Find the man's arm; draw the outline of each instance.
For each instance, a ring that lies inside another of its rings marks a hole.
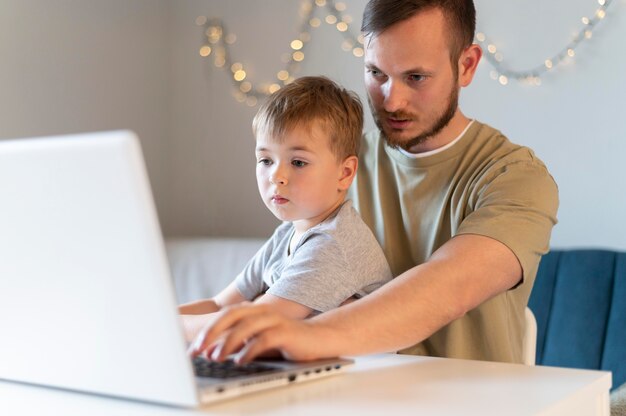
[[[229,305],[234,305],[246,302],[246,300],[240,293],[236,287],[236,283],[232,282],[230,285],[213,298],[192,302],[179,306],[179,312],[181,315],[185,336],[188,341],[192,341],[206,326],[211,324],[215,319],[214,313]],[[255,299],[254,304],[270,305],[273,310],[287,317],[295,319],[304,319],[314,311],[310,308],[292,301],[268,294],[264,294]]]
[[[415,344],[425,339],[441,328],[492,297],[515,286],[522,277],[522,269],[517,258],[509,248],[494,239],[477,235],[460,235],[450,240],[434,253],[426,263],[412,268],[378,290],[364,298],[305,321],[296,321],[285,318],[262,306],[247,305],[239,308],[227,308],[215,322],[195,340],[192,355],[205,350],[215,359],[221,360],[242,347],[238,360],[245,362],[270,349],[279,349],[287,359],[306,360],[343,355],[355,355],[398,350]],[[212,345],[221,336],[219,345]]]

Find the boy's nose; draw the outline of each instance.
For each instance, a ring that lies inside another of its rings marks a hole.
[[[274,185],[283,185],[283,186],[287,184],[287,177],[278,169],[277,169],[270,175],[269,179],[270,183]]]

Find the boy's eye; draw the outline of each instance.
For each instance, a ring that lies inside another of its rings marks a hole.
[[[294,160],[293,162],[292,160],[292,165],[298,167],[303,167],[307,165],[307,163],[303,161],[299,160]]]
[[[260,158],[257,163],[261,165],[265,165],[267,166],[271,164],[271,160],[270,160],[266,158]]]

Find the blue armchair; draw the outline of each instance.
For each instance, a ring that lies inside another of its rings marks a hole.
[[[626,382],[626,253],[606,250],[553,250],[542,258],[534,287],[528,304],[537,319],[537,336],[536,363],[542,365],[613,371],[613,389]]]

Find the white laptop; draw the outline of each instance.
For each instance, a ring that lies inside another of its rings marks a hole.
[[[196,406],[249,392],[317,378],[341,372],[352,361],[340,359],[297,364],[283,361],[256,363],[250,368],[237,368],[233,371],[221,368],[211,377],[197,377],[187,353],[176,305],[173,285],[151,192],[138,139],[128,130],[65,136],[0,141],[0,379],[181,406]]]

